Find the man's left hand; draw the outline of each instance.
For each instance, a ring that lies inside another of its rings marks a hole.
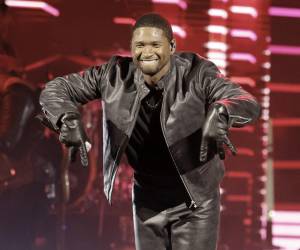
[[[213,141],[215,142],[217,147],[217,151],[221,159],[225,159],[225,151],[223,145],[224,143],[230,149],[233,155],[237,153],[236,149],[229,139],[227,135],[229,127],[228,120],[228,115],[225,107],[220,104],[215,104],[209,111],[203,127],[202,139],[201,143],[200,154],[200,161],[203,162],[207,161],[208,147],[209,143]]]

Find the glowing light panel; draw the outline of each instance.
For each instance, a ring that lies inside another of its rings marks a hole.
[[[224,19],[227,19],[228,18],[228,14],[227,11],[226,11],[223,9],[217,9],[213,8],[208,10],[208,14],[209,16],[220,17]]]
[[[253,41],[256,41],[257,40],[257,36],[255,32],[250,30],[238,29],[233,29],[230,31],[230,35],[234,37],[248,38],[249,39]]]
[[[174,4],[180,7],[181,9],[186,10],[187,8],[187,3],[185,1],[181,0],[152,0],[153,3],[171,4]]]
[[[272,6],[274,7],[270,7],[268,11],[270,16],[278,16],[285,17],[300,18],[300,8],[292,8],[278,7]]]
[[[59,10],[48,4],[42,1],[30,1],[12,0],[6,0],[5,3],[6,5],[10,7],[25,8],[37,9],[41,9],[50,14],[54,16],[59,16],[60,14]]]
[[[173,32],[182,38],[185,38],[187,35],[185,30],[181,27],[177,25],[171,25],[172,27]]]
[[[216,33],[220,34],[225,35],[228,33],[228,28],[224,26],[218,25],[208,25],[206,28],[208,32],[212,33]]]
[[[294,55],[300,55],[300,47],[298,46],[294,46],[278,45],[270,45],[269,48],[272,54],[277,54]]]
[[[231,5],[230,10],[232,13],[240,14],[244,14],[252,16],[253,18],[257,18],[258,14],[256,9],[252,7],[248,6],[232,6]]]
[[[247,61],[253,64],[257,63],[256,62],[256,57],[249,53],[244,53],[234,52],[230,54],[230,59],[232,60]]]

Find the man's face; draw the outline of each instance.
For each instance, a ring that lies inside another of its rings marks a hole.
[[[173,49],[170,44],[162,29],[157,28],[153,27],[142,27],[136,29],[133,33],[131,44],[131,51],[134,63],[140,68],[145,75],[153,76],[154,75],[165,70],[169,66],[170,60],[170,56],[174,53]]]

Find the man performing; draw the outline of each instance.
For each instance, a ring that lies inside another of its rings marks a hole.
[[[235,149],[226,135],[230,126],[241,127],[258,118],[260,109],[255,99],[238,85],[221,76],[220,72],[213,63],[193,53],[175,53],[176,45],[169,22],[158,14],[151,13],[143,16],[137,20],[133,28],[131,44],[132,57],[113,56],[108,63],[90,68],[82,72],[56,78],[47,84],[41,95],[40,100],[44,113],[54,128],[60,132],[60,141],[68,146],[85,148],[86,137],[80,118],[78,105],[100,98],[103,104],[103,161],[104,193],[111,203],[113,184],[122,154],[126,153],[129,162],[134,170],[133,203],[133,213],[136,249],[141,250],[161,250],[165,249],[180,250],[216,250],[218,232],[220,203],[219,184],[224,174],[223,160],[225,156],[223,145],[227,145],[234,153]]]

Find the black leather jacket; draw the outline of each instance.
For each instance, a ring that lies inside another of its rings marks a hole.
[[[254,121],[259,115],[260,109],[254,97],[244,90],[238,85],[221,76],[216,66],[211,62],[193,53],[177,53],[172,56],[170,72],[163,78],[164,92],[161,114],[161,124],[165,139],[172,157],[183,182],[191,198],[191,207],[196,207],[212,191],[217,187],[224,174],[224,166],[217,153],[214,144],[210,147],[207,162],[200,164],[199,157],[202,129],[207,111],[212,104],[219,103],[225,106],[229,116],[229,122],[231,126],[239,127]],[[67,112],[78,112],[78,105],[86,103],[91,100],[101,98],[103,105],[103,160],[104,192],[110,203],[115,178],[119,162],[133,130],[141,103],[142,99],[148,94],[149,90],[146,86],[141,71],[133,65],[132,58],[115,56],[106,64],[89,68],[85,71],[57,78],[49,82],[41,93],[40,100],[44,113],[55,127],[63,114]]]

